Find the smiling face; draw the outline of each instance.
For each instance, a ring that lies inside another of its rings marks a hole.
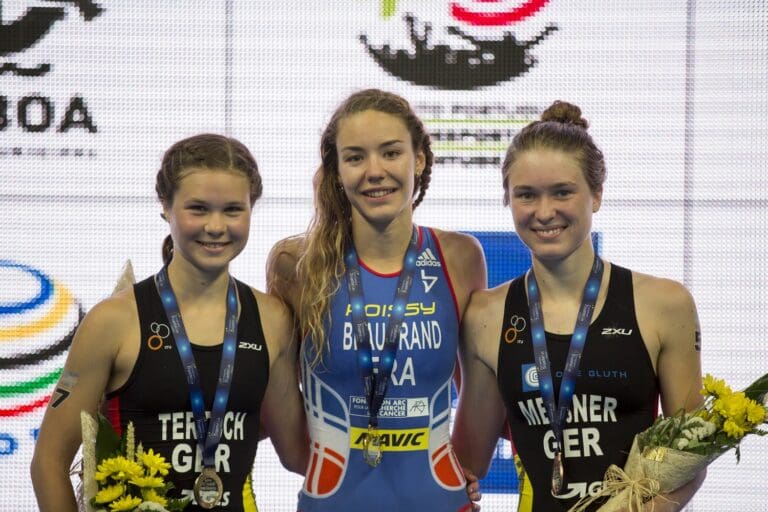
[[[384,227],[394,221],[411,215],[416,177],[425,169],[425,152],[414,150],[411,136],[404,122],[397,116],[373,110],[366,110],[349,116],[340,121],[336,141],[338,160],[339,180],[352,207],[352,223],[363,221],[379,227]]]
[[[228,263],[242,251],[248,240],[251,214],[250,181],[244,174],[228,170],[193,169],[184,172],[183,176],[179,181],[171,203],[164,206],[164,217],[169,223],[174,246],[173,260],[178,263],[185,262],[206,273],[215,273],[227,268]]]
[[[533,149],[521,153],[510,167],[508,175],[509,200],[517,234],[530,249],[534,258],[541,260],[563,260],[579,249],[590,237],[592,216],[600,208],[602,191],[592,192],[577,159],[572,154],[550,149]]]

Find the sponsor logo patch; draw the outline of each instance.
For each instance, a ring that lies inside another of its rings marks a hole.
[[[427,450],[429,445],[429,427],[424,428],[408,429],[378,430],[378,434],[381,439],[381,444],[383,451],[416,451]],[[364,440],[368,434],[367,428],[352,427],[350,430],[350,448],[362,450]]]
[[[535,391],[539,389],[539,380],[536,365],[531,363],[522,365],[521,369],[522,379],[522,388],[523,392]]]

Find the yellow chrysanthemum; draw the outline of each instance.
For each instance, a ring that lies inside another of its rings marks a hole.
[[[164,507],[167,506],[168,502],[166,498],[158,493],[153,489],[142,490],[142,495],[145,502],[151,502],[156,503]]]
[[[154,476],[159,473],[164,476],[168,474],[171,465],[167,463],[162,455],[155,453],[151,448],[147,451],[139,454],[137,454],[137,460],[148,469],[151,476]]]
[[[141,498],[130,496],[125,496],[114,502],[109,505],[109,506],[112,511],[129,511],[134,509],[140,505],[142,501]]]
[[[141,476],[130,479],[130,483],[131,483],[141,488],[159,488],[165,486],[162,477],[146,476]]]
[[[729,419],[724,422],[723,427],[723,431],[730,437],[736,439],[742,439],[746,432],[744,428],[732,420]]]
[[[720,397],[713,402],[713,410],[727,420],[737,421],[746,415],[747,400],[743,393],[735,393],[730,395]]]
[[[95,477],[98,482],[103,482],[108,478],[118,481],[125,481],[143,474],[142,467],[137,463],[120,456],[110,458],[103,461],[98,467]]]
[[[126,489],[126,486],[122,484],[115,484],[117,485],[108,486],[101,489],[96,493],[95,498],[96,503],[103,504],[111,502],[121,497],[124,493]]]
[[[765,407],[761,405],[754,401],[750,401],[747,408],[747,418],[749,422],[753,425],[757,425],[762,424],[766,417],[766,411]]]
[[[701,392],[704,395],[711,395],[717,397],[721,397],[729,395],[733,392],[723,379],[718,379],[709,374],[707,374],[703,379],[703,388]]]

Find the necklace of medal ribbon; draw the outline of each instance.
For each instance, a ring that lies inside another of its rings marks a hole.
[[[559,494],[563,481],[563,430],[575,390],[575,383],[588,330],[601,284],[603,269],[602,259],[595,255],[589,277],[585,285],[575,327],[571,338],[563,375],[560,386],[557,402],[555,401],[551,367],[547,350],[540,294],[533,267],[529,271],[527,292],[530,314],[533,348],[541,395],[545,405],[555,439],[555,455],[553,463],[552,488],[553,495]]]
[[[170,325],[173,338],[187,378],[191,407],[195,423],[197,441],[202,453],[204,467],[210,469],[214,468],[216,450],[222,434],[222,427],[233,376],[236,350],[237,316],[237,299],[234,280],[230,275],[227,294],[223,346],[218,379],[210,419],[206,422],[204,398],[198,370],[196,366],[190,342],[183,323],[177,300],[170,283],[166,265],[155,277],[155,283]]]
[[[365,311],[365,301],[362,288],[361,272],[354,244],[350,244],[345,256],[345,261],[347,268],[347,285],[351,306],[351,312],[356,342],[358,369],[362,380],[369,413],[369,427],[376,428],[378,424],[378,413],[384,399],[398,349],[400,330],[403,321],[415,271],[418,245],[418,229],[414,226],[408,247],[405,254],[401,273],[399,277],[386,332],[386,340],[378,363],[378,373],[374,369],[372,354],[372,346]]]

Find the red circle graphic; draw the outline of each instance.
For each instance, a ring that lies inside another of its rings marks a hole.
[[[451,15],[457,20],[471,25],[482,26],[499,26],[508,25],[522,20],[538,12],[550,0],[530,0],[523,3],[523,4],[508,11],[496,12],[475,12],[464,7],[455,2],[451,4]],[[486,2],[489,0],[480,0]]]

